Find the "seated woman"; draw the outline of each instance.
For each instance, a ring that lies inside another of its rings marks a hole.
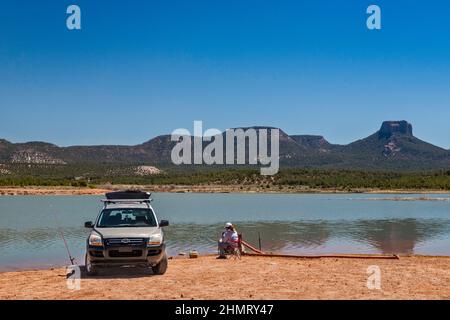
[[[218,246],[219,255],[218,259],[226,259],[226,253],[229,253],[235,250],[238,246],[239,238],[238,239],[238,234],[236,230],[232,224],[228,222],[225,226],[225,230],[222,234],[221,238],[219,239]]]

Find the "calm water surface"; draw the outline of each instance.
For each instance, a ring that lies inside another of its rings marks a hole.
[[[169,254],[174,255],[194,249],[204,253],[215,252],[217,239],[225,222],[230,221],[237,225],[245,240],[256,245],[261,234],[263,251],[306,254],[327,253],[412,253],[440,255],[450,255],[450,195],[391,195],[373,194],[369,195],[341,194],[337,195],[313,194],[177,194],[165,193],[152,195],[155,200],[152,204],[160,219],[170,219],[171,226],[165,230]],[[85,238],[90,231],[82,227],[85,221],[94,220],[101,207],[100,196],[0,196],[0,271],[26,268],[47,267],[67,264],[67,255],[58,228],[63,231],[73,255],[83,264]],[[418,199],[425,196],[436,201],[393,201],[395,197]]]

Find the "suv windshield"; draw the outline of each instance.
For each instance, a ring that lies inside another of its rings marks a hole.
[[[101,213],[100,217],[98,221],[97,227],[101,228],[104,227],[156,227],[157,225],[153,212],[149,209],[142,208],[121,208],[119,209],[104,209]]]

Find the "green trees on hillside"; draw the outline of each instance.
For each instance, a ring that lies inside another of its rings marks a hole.
[[[167,169],[163,174],[142,176],[137,174],[131,166],[84,165],[70,166],[66,165],[44,166],[8,166],[9,174],[0,174],[0,185],[5,186],[64,186],[85,187],[102,184],[172,185],[224,185],[255,186],[267,189],[272,187],[280,190],[284,188],[304,188],[348,190],[376,188],[385,190],[392,189],[423,189],[450,190],[450,170],[444,170],[433,172],[407,173],[371,171],[341,170],[304,169],[282,169],[276,176],[261,176],[258,169],[252,169],[244,168],[240,169],[204,170],[199,168],[186,171]]]

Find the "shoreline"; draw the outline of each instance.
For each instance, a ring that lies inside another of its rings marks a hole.
[[[81,290],[70,290],[67,286],[65,268],[56,268],[40,270],[0,272],[0,299],[102,299],[151,299],[190,300],[217,299],[224,296],[229,296],[236,300],[271,299],[431,299],[450,299],[450,257],[428,256],[400,256],[400,260],[370,259],[320,258],[316,259],[244,256],[239,260],[218,260],[213,256],[204,255],[196,259],[180,258],[170,259],[167,274],[155,277],[149,270],[139,269],[115,269],[102,270],[99,276],[87,277],[81,272]],[[367,269],[374,266],[380,267],[381,273],[381,289],[367,288],[369,274]]]
[[[251,253],[242,256],[250,259],[254,258],[270,261],[268,260],[275,259],[300,260],[333,260],[337,259],[342,260],[354,260],[352,259],[361,260],[396,260],[412,258],[448,259],[450,262],[450,255],[440,255],[414,254],[408,254],[402,255],[398,254],[390,255],[375,253],[362,254],[352,253],[342,253],[310,255],[301,255],[277,253],[270,253],[269,255],[262,255],[260,256],[256,253]],[[8,269],[0,269],[0,275],[8,273],[38,272],[45,271],[52,271],[58,269],[64,269],[69,264],[60,263],[62,264],[46,265],[39,265],[32,267],[16,267]],[[187,255],[175,255],[167,257],[170,260],[193,260]],[[217,253],[206,253],[200,255],[200,258],[213,258],[217,257]],[[84,270],[84,265],[79,264],[75,262],[75,265],[79,265]]]
[[[102,195],[107,192],[118,190],[131,189],[140,189],[146,191],[158,193],[231,193],[254,194],[254,193],[267,194],[394,194],[450,194],[450,190],[445,190],[403,189],[377,189],[373,188],[348,190],[332,189],[320,189],[301,187],[291,188],[293,187],[273,187],[269,188],[258,186],[247,186],[243,187],[238,185],[197,185],[193,186],[179,185],[107,185],[94,188],[84,187],[70,187],[60,186],[62,187],[32,186],[20,187],[10,186],[0,187],[0,196],[41,195]]]

